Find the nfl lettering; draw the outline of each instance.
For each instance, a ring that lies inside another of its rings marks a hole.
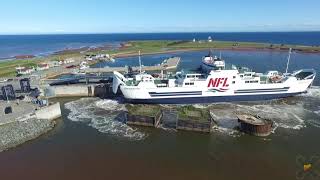
[[[207,88],[208,86],[208,88],[213,87],[217,88],[218,87],[225,88],[229,86],[228,82],[227,84],[228,78],[211,78],[209,81]]]

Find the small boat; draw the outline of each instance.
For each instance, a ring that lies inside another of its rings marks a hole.
[[[77,75],[86,75],[86,73],[84,72],[80,72],[80,70],[76,71],[75,71],[70,74]]]
[[[221,54],[220,53],[220,57],[214,56],[213,56],[211,51],[210,50],[208,55],[203,57],[201,67],[202,71],[206,72],[210,72],[212,70],[220,70],[225,69],[225,61],[221,58]]]
[[[268,119],[264,119],[260,117],[257,114],[256,116],[249,114],[239,114],[241,115],[237,115],[238,121],[239,123],[240,121],[240,130],[246,133],[257,136],[267,136],[271,134],[272,129],[273,125],[273,121],[272,121]]]
[[[115,62],[115,60],[112,56],[111,58],[110,56],[109,61],[114,62]]]
[[[80,65],[79,69],[82,70],[89,68],[89,66],[87,62],[86,61],[82,61],[80,64]]]

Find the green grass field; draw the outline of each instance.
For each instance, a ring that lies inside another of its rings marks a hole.
[[[186,120],[190,120],[203,122],[207,122],[210,118],[210,111],[206,108],[195,108],[194,106],[188,105],[190,106],[184,106],[180,107],[176,110],[178,110],[179,119]]]
[[[16,76],[16,72],[15,68],[20,66],[27,67],[36,67],[38,63],[51,61],[58,60],[62,60],[70,57],[81,56],[81,54],[68,54],[66,55],[53,55],[46,57],[39,57],[28,59],[20,59],[14,60],[0,61],[0,77],[12,77]]]
[[[157,115],[157,114],[160,110],[160,106],[156,105],[135,105],[127,104],[126,107],[129,113],[133,115],[137,115],[153,117]]]

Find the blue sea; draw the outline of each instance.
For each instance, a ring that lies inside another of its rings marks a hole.
[[[9,58],[18,55],[23,55],[27,54],[30,55],[45,56],[64,49],[69,48],[67,49],[78,48],[88,46],[99,46],[107,44],[112,44],[116,45],[121,42],[133,40],[192,40],[193,38],[200,39],[207,39],[209,35],[216,40],[243,41],[289,44],[309,45],[316,46],[320,46],[320,32],[264,32],[220,33],[198,33],[154,33],[108,34],[78,34],[70,35],[72,34],[64,35],[0,35],[0,59]]]

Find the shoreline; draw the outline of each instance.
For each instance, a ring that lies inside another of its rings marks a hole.
[[[271,49],[265,48],[264,49],[258,48],[209,48],[210,49],[214,50],[231,51],[238,51],[257,52],[261,51],[266,52],[266,51],[273,52],[287,52],[288,50],[275,49]],[[33,55],[35,57],[30,58],[16,59],[15,57],[5,58],[0,58],[0,64],[1,66],[1,62],[7,62],[21,60],[29,60],[39,58],[49,58],[52,56],[58,55],[62,55],[67,52],[67,51],[62,50],[64,51],[60,51],[54,52],[45,56],[41,56]],[[188,52],[201,51],[208,50],[208,48],[201,48],[196,49],[192,48],[188,49],[168,50],[162,51],[143,53],[140,54],[142,55],[150,55],[163,54],[167,53],[170,54],[180,52]],[[118,58],[133,57],[138,56],[138,53],[132,52],[134,53],[124,53],[114,54],[113,56],[114,58]],[[320,54],[320,51],[314,52],[295,51],[293,50],[295,53],[308,54]],[[77,51],[81,49],[83,48],[78,49],[68,50],[68,52],[68,53]]]
[[[44,136],[54,129],[57,125],[58,124],[57,120],[46,120],[30,119],[23,122],[11,122],[7,124],[3,125],[0,126],[0,131],[5,131],[2,129],[11,128],[20,129],[20,133],[24,133],[24,136],[18,136],[11,139],[10,142],[6,142],[5,144],[1,144],[0,149],[0,153],[3,152],[8,151],[14,148],[25,145],[26,143],[31,142],[36,140],[42,136]],[[31,128],[26,128],[25,123],[28,126],[40,126],[41,128],[35,130]],[[23,128],[22,129],[23,124],[25,127]]]
[[[89,52],[93,51],[97,51],[110,50],[108,49],[115,47],[111,44],[106,42],[99,45],[93,46],[84,46],[76,48],[61,48],[60,50],[41,52],[34,54],[18,54],[14,56],[6,57],[0,57],[0,62],[6,61],[19,60],[26,60],[36,58],[47,58],[51,56],[69,54],[76,53]]]
[[[15,68],[19,66],[30,68],[35,67],[40,63],[49,63],[52,61],[59,61],[69,59],[77,59],[77,63],[79,63],[86,60],[84,55],[91,54],[108,54],[112,58],[121,58],[138,56],[140,50],[142,55],[169,54],[184,52],[203,51],[212,49],[218,51],[228,51],[267,52],[287,52],[291,47],[294,53],[315,54],[320,54],[320,46],[306,46],[296,45],[274,44],[264,43],[248,42],[226,41],[183,41],[161,40],[162,41],[154,40],[147,40],[143,41],[129,41],[116,45],[111,43],[107,43],[101,46],[94,46],[96,47],[89,46],[72,49],[66,49],[55,52],[47,56],[37,56],[33,58],[13,59],[0,60],[0,77],[12,77],[16,76],[16,72]],[[25,57],[32,57],[32,55],[25,55]],[[89,62],[90,65],[98,62]],[[24,56],[15,56],[19,58]]]
[[[76,48],[62,48],[58,50],[50,52],[41,52],[34,54],[18,54],[14,56],[8,57],[0,57],[0,62],[16,60],[26,60],[36,58],[47,58],[51,56],[68,54],[81,53],[87,52],[92,53],[99,51],[104,51],[111,50],[114,48],[121,51],[126,49],[125,44],[132,42],[137,42],[142,41],[146,42],[151,41],[166,41],[166,40],[138,40],[136,41],[126,41],[118,43],[121,46],[115,46],[111,44],[113,43],[108,42],[102,43],[96,46],[84,46]],[[265,48],[249,47],[245,48],[233,47],[221,48],[207,47],[215,50],[219,50],[242,51],[276,51],[280,52],[287,51],[288,48],[281,49],[277,48]],[[320,46],[303,45],[293,44],[282,44],[285,46],[295,46],[307,48],[319,48],[318,50],[298,49],[293,48],[293,51],[300,53],[305,53],[316,54],[320,53]],[[148,55],[164,53],[184,52],[193,51],[204,50],[208,48],[201,47],[203,48],[190,48],[174,50],[163,51],[159,52],[147,53]],[[273,43],[250,42],[230,41],[218,41],[221,42],[232,42],[241,43],[262,44],[266,44],[264,45],[271,44]],[[178,42],[180,40],[167,40],[167,41]],[[121,55],[118,57],[127,57]]]
[[[250,52],[288,52],[289,49],[273,49],[263,48],[265,49],[257,48],[215,48],[209,48],[212,50],[216,50],[221,51],[219,50],[226,51],[231,51]],[[149,55],[166,54],[170,54],[182,52],[189,52],[204,51],[209,49],[207,48],[201,48],[197,49],[181,49],[175,50],[159,51],[155,52],[141,53],[142,57],[144,55]],[[113,56],[114,58],[118,58],[135,57],[139,55],[138,53],[134,52],[130,53],[124,53],[114,54]],[[320,54],[320,51],[316,52],[308,52],[294,51],[293,49],[293,52],[301,54]]]

